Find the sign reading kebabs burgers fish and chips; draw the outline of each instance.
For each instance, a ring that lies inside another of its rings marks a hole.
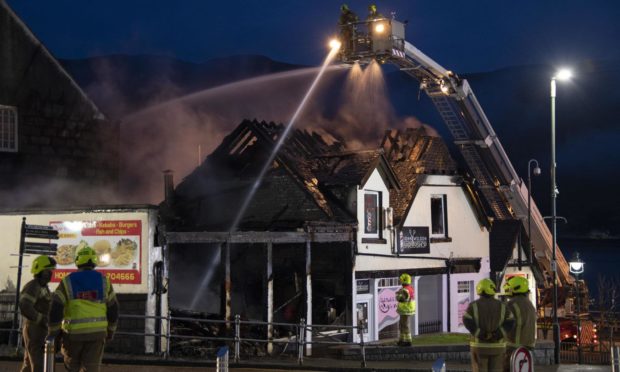
[[[63,277],[76,270],[75,261],[76,253],[81,249],[88,246],[94,249],[98,258],[97,270],[107,275],[112,283],[129,284],[141,284],[141,268],[140,261],[142,249],[141,235],[142,231],[142,225],[140,220],[108,220],[106,221],[53,221],[49,224],[59,232],[57,254],[55,258],[57,262],[57,268],[54,272],[52,282],[59,282]]]

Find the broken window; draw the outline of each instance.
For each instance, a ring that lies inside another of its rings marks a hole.
[[[374,191],[365,191],[364,198],[364,234],[368,236],[376,237],[380,237],[380,214],[381,206],[380,202],[381,198],[381,193]]]
[[[431,232],[433,236],[438,237],[447,237],[447,225],[446,202],[446,195],[431,195]]]
[[[16,152],[17,150],[18,139],[17,134],[17,109],[14,107],[4,106],[0,105],[0,151],[7,152]]]

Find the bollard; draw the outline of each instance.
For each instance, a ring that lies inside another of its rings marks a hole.
[[[235,363],[238,363],[240,359],[240,315],[236,314],[238,315],[235,315],[235,333],[234,338],[235,348],[235,352],[234,359]]]
[[[55,368],[55,336],[48,336],[45,341],[44,362],[44,372],[54,372]]]
[[[611,349],[611,358],[612,372],[620,372],[620,347],[614,345]]]
[[[227,346],[222,346],[224,347],[219,348],[216,356],[216,372],[228,372],[228,365],[229,351]]]
[[[363,335],[366,328],[367,323],[366,323],[365,319],[359,319],[358,322],[358,331],[360,342],[362,362],[361,365],[364,369],[367,365],[366,361],[365,348],[364,338]]]
[[[432,368],[432,372],[446,372],[445,359],[440,357],[433,363]]]
[[[304,342],[305,333],[306,327],[305,318],[301,318],[300,323],[298,329],[298,364],[301,365],[303,364]]]

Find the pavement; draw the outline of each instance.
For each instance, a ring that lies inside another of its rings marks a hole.
[[[414,372],[421,371],[431,371],[432,362],[400,361],[368,361],[366,368],[362,368],[359,361],[355,361],[325,358],[305,358],[302,366],[298,365],[296,359],[284,359],[260,358],[229,365],[229,371],[249,372],[260,371],[377,371],[387,372],[391,371],[395,372],[408,371]],[[130,360],[105,360],[102,365],[101,372],[159,372],[168,371],[181,372],[216,371],[214,361],[195,362],[197,361],[177,360],[160,361],[139,358]],[[611,371],[611,366],[565,364],[549,366],[535,365],[535,372],[577,372],[581,371],[602,372]],[[19,371],[21,362],[14,360],[0,360],[0,371]],[[472,367],[468,364],[446,363],[446,370],[452,372],[470,372]],[[64,366],[57,362],[55,371],[64,371]]]

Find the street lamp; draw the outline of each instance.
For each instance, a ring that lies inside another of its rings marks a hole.
[[[575,286],[576,284],[577,310],[577,340],[578,360],[578,364],[581,364],[582,360],[581,339],[581,328],[580,315],[581,311],[580,306],[579,281],[579,274],[583,274],[585,264],[579,257],[578,252],[575,252],[572,259],[569,263],[570,272],[576,277]]]
[[[533,175],[537,176],[541,174],[541,170],[538,163],[537,159],[530,159],[528,162],[528,234],[530,253],[533,257],[534,251],[533,253],[533,248],[531,232],[531,202],[532,198],[531,173],[532,175],[531,166],[534,162],[536,165],[533,171]],[[521,251],[519,248],[518,253],[518,262],[519,270],[521,270]]]
[[[559,360],[560,332],[557,313],[558,308],[557,297],[557,283],[556,236],[556,200],[558,192],[556,184],[555,138],[555,108],[556,86],[556,80],[568,80],[573,75],[568,69],[562,69],[552,76],[550,84],[551,112],[551,162],[550,166],[551,176],[551,187],[552,231],[552,261],[551,266],[553,273],[553,325],[554,347],[554,358],[555,364],[559,364]]]

